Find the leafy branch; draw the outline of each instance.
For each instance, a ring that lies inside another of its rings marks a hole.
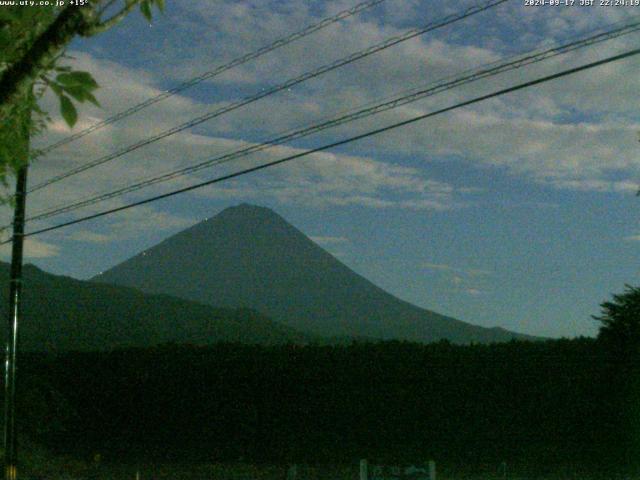
[[[56,10],[52,8],[29,9],[17,7],[0,9],[0,44],[9,45],[0,52],[0,183],[7,185],[7,176],[29,160],[28,142],[18,141],[14,132],[21,131],[19,123],[28,121],[30,137],[44,130],[51,117],[38,106],[38,100],[49,89],[59,98],[61,115],[70,128],[77,122],[78,112],[75,103],[87,102],[100,106],[94,94],[99,85],[89,72],[73,70],[69,67],[59,65],[66,48],[75,36],[91,37],[107,30],[118,24],[137,6],[145,18],[151,22],[153,7],[163,11],[165,4],[164,0],[95,0],[84,6],[69,5],[56,14]]]

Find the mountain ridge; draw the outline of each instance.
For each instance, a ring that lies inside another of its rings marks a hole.
[[[280,324],[265,316],[249,309],[231,309],[217,308],[162,294],[146,294],[134,288],[96,283],[48,273],[33,265],[27,264],[23,270],[23,318],[19,327],[21,349],[29,351],[107,350],[125,347],[145,347],[168,343],[188,343],[204,345],[220,342],[232,342],[261,344],[308,343],[314,339],[310,336]],[[0,262],[0,283],[7,299],[9,271],[8,263]],[[6,315],[7,303],[2,302],[2,309]],[[3,329],[0,338],[6,334]]]

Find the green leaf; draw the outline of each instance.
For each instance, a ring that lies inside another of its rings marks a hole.
[[[155,0],[155,2],[157,6],[160,11],[160,12],[164,12],[165,8],[165,0]]]
[[[143,0],[140,5],[140,9],[142,13],[147,20],[147,21],[151,22],[152,18],[151,7],[151,5],[149,0]]]
[[[84,103],[87,99],[91,103],[99,107],[100,105],[94,95],[89,91],[77,86],[71,87],[65,87],[65,92],[67,93],[80,103]]]
[[[77,121],[78,116],[76,108],[68,97],[64,95],[60,95],[60,104],[61,114],[65,121],[69,126],[69,127],[73,127]]]
[[[97,83],[89,72],[79,71],[74,71],[66,73],[62,73],[56,76],[56,81],[61,84],[67,86],[74,86],[78,85],[82,86],[86,89],[92,90],[98,88],[98,84]]]
[[[54,93],[59,97],[64,94],[63,93],[62,86],[55,82],[51,81],[50,80],[49,84]]]
[[[63,86],[64,91],[78,102],[83,103],[87,99],[86,94],[89,92],[81,86],[77,85],[70,85],[68,86]]]
[[[91,103],[97,107],[98,107],[102,106],[100,104],[95,97],[91,92],[86,91],[85,93],[86,99],[87,100]]]
[[[99,107],[100,106],[97,100],[91,92],[83,86],[77,85],[73,85],[69,86],[64,86],[62,87],[66,93],[72,97],[77,101],[81,103],[85,102],[87,100],[93,104]]]

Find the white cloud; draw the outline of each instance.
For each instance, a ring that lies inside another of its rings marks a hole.
[[[38,259],[58,256],[60,253],[60,248],[56,245],[39,240],[35,238],[29,237],[25,239],[24,248],[24,257],[28,259]],[[0,245],[0,257],[8,260],[11,256],[11,243]]]
[[[446,210],[462,203],[455,200],[457,193],[453,186],[424,177],[420,171],[369,158],[322,153],[313,155],[311,160],[279,168],[277,173],[250,187],[245,183],[238,189],[228,183],[209,190],[208,195],[227,198],[256,195],[271,195],[283,202],[301,201],[317,205],[362,205],[377,208],[393,207],[419,209]],[[202,159],[251,144],[240,140],[230,140],[218,135],[183,132],[152,145],[32,194],[29,203],[30,214],[81,198],[86,198],[98,192],[107,192],[123,185],[123,179],[140,179],[189,165]],[[39,160],[31,171],[31,185],[38,184],[42,180],[135,142],[143,135],[162,130],[206,108],[177,94],[123,121],[100,130]],[[95,58],[87,54],[74,52],[78,68],[89,70],[106,86],[98,93],[109,112],[90,107],[82,110],[80,126],[75,129],[84,128],[113,112],[160,92],[152,83],[153,75]],[[304,149],[280,146],[231,166],[240,167],[304,151]],[[185,186],[195,181],[231,171],[227,166],[173,180],[171,187]],[[56,119],[40,144],[47,144],[66,135],[63,121]],[[144,195],[166,191],[166,185],[145,189]],[[46,107],[55,112],[57,108],[54,99],[48,98]],[[384,196],[390,192],[401,197],[393,199]],[[461,186],[461,194],[471,191],[469,187]],[[104,205],[118,206],[120,202],[112,202]]]
[[[455,267],[449,264],[425,262],[421,264],[423,268],[437,272],[443,275],[451,285],[452,291],[458,293],[462,293],[474,296],[479,296],[486,293],[488,288],[487,281],[487,277],[491,276],[493,272],[484,269],[472,268],[465,268]]]
[[[282,203],[291,203],[318,206],[331,206],[358,205],[373,208],[400,208],[442,210],[463,206],[458,197],[468,192],[460,193],[452,185],[424,178],[421,172],[414,168],[402,167],[369,158],[335,154],[323,152],[310,155],[307,159],[303,159],[263,172],[259,177],[235,181],[229,189],[215,187],[202,191],[201,195],[213,196],[217,198],[228,193],[232,195],[241,195],[272,196]],[[270,152],[259,157],[256,161],[265,162],[304,152],[304,150],[287,147],[277,147]]]
[[[107,236],[111,239],[120,241],[144,234],[149,231],[178,230],[186,228],[196,223],[197,219],[173,215],[169,213],[157,210],[148,206],[143,206],[137,208],[126,210],[108,218],[103,227],[109,232]]]
[[[448,272],[455,272],[458,274],[467,275],[472,277],[481,276],[485,276],[493,274],[488,270],[472,268],[465,268],[455,267],[448,264],[443,264],[424,262],[421,267],[431,270],[441,271]]]
[[[447,264],[424,263],[423,263],[422,266],[427,269],[443,271],[451,271],[456,270],[451,266]]]
[[[473,296],[479,296],[485,293],[481,290],[474,288],[467,288],[465,292]]]
[[[640,169],[637,152],[638,123],[633,102],[640,83],[636,62],[621,62],[454,112],[358,143],[359,154],[318,153],[251,178],[220,184],[198,194],[218,198],[273,198],[280,202],[322,206],[358,205],[373,208],[399,208],[444,211],[468,205],[467,195],[477,193],[473,186],[452,184],[433,179],[424,170],[400,165],[403,155],[428,162],[453,156],[474,165],[505,168],[513,176],[567,190],[605,191],[627,194],[635,191]],[[621,14],[592,9],[575,18],[565,10],[541,15],[513,5],[494,11],[495,32],[479,15],[466,22],[466,29],[444,29],[399,45],[337,71],[167,139],[31,195],[29,213],[121,186],[126,181],[144,178],[200,161],[290,128],[350,109],[387,95],[501,58],[508,52],[587,29],[618,19]],[[207,0],[179,7],[181,14],[166,20],[175,31],[162,40],[161,51],[149,53],[146,69],[127,67],[120,63],[83,52],[72,52],[77,67],[92,72],[102,87],[97,94],[104,108],[83,105],[76,131],[163,91],[165,78],[198,73],[292,31],[292,25],[308,25],[346,3],[326,5],[317,9],[296,1],[268,3],[217,1],[214,15]],[[232,75],[197,87],[197,99],[212,98],[211,105],[188,97],[192,92],[173,96],[118,123],[102,129],[38,161],[31,173],[31,185],[222,105],[228,83],[239,87],[227,99],[240,97],[367,46],[451,10],[464,9],[443,2],[427,15],[422,5],[412,0],[396,0],[380,8],[395,15],[359,15],[232,71]],[[317,135],[314,144],[355,134],[531,78],[607,55],[624,47],[625,40],[609,43],[472,85]],[[155,186],[127,199],[161,192],[261,162],[301,152],[304,148],[280,146],[238,162]],[[136,218],[136,232],[157,228],[158,224],[177,225],[191,220],[159,218],[155,207],[149,205],[146,218]],[[68,134],[56,113],[54,123],[38,144],[47,144]],[[523,34],[520,46],[500,40],[500,24]],[[57,112],[57,100],[47,97],[44,108]],[[124,202],[120,199],[103,205],[118,206]],[[190,49],[183,49],[182,40],[192,42]],[[154,63],[155,54],[163,61]]]
[[[637,122],[619,122],[616,117],[586,122],[562,119],[571,110],[611,116],[611,112],[630,111],[630,101],[640,85],[633,62],[620,62],[541,87],[453,113],[371,140],[365,149],[376,152],[378,157],[395,152],[424,156],[427,160],[434,155],[457,155],[476,163],[505,166],[515,174],[565,189],[588,188],[590,180],[601,180],[612,163],[634,174],[638,163],[630,154],[628,137],[636,134]],[[371,100],[416,83],[416,79],[433,79],[498,59],[502,54],[485,46],[456,44],[433,34],[394,47],[362,62],[294,88],[294,92],[271,97],[200,127],[210,136],[220,138],[215,132],[237,133],[254,130],[268,135]],[[279,81],[329,57],[336,57],[336,52],[361,48],[402,29],[355,17],[347,24],[333,26],[314,40],[314,55],[310,56],[304,40],[254,63],[278,75]],[[308,9],[287,1],[275,13],[266,5],[219,2],[220,14],[214,18],[199,7],[193,7],[216,26],[218,34],[224,34],[222,45],[242,49],[263,43],[263,37],[290,30],[289,19],[311,24],[313,18]],[[494,89],[536,74],[549,72],[604,55],[592,53],[614,50],[607,45],[525,69],[526,76],[519,72],[451,92],[440,99],[411,106],[340,129],[345,135],[389,121],[399,120],[429,110],[428,105],[448,104],[456,99]],[[84,54],[77,54],[78,62],[104,80],[106,102],[110,110],[117,111],[159,91],[153,84],[154,75],[96,59]],[[205,106],[178,95],[151,108],[156,114],[142,112],[135,116],[137,120],[111,132],[112,141],[116,146],[128,143],[130,137],[160,130],[216,105]],[[144,156],[175,156],[175,151],[162,155],[161,148],[175,149],[178,143],[183,150],[180,157],[192,158],[202,150],[184,140],[169,140],[161,147],[144,148]],[[557,30],[557,16],[548,16],[547,23],[537,20],[534,32],[546,24],[551,32]],[[570,28],[587,28],[563,13],[561,20]],[[592,10],[584,13],[594,25],[604,17]],[[256,75],[256,82],[271,84],[268,76]],[[229,18],[235,19],[233,32],[225,27]],[[522,14],[522,9],[514,9],[509,21]],[[604,95],[602,85],[617,85]],[[242,76],[243,69],[256,67],[234,69],[234,75]],[[201,57],[197,62],[200,71],[204,68]],[[259,23],[253,14],[259,11],[261,15]],[[205,31],[199,42],[207,43]],[[241,36],[244,42],[231,42]],[[249,93],[260,90],[257,84]]]
[[[112,240],[114,237],[107,235],[86,230],[82,230],[74,232],[66,237],[72,240],[81,242],[90,243],[106,243]]]

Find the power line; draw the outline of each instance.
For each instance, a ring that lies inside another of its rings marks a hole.
[[[450,24],[486,10],[509,0],[492,0],[483,5],[471,7],[458,14],[453,14],[435,22],[431,22],[422,27],[411,29],[401,35],[392,37],[384,41],[323,66],[253,95],[208,113],[148,138],[59,175],[53,177],[30,188],[29,193],[33,192],[74,175],[103,164],[140,148],[224,114],[261,99],[348,64],[425,33]]]
[[[460,76],[431,84],[426,88],[412,90],[407,94],[364,108],[300,129],[288,132],[265,142],[240,149],[204,161],[197,164],[149,177],[118,189],[87,197],[72,203],[51,208],[33,215],[26,220],[30,221],[41,220],[72,211],[129,193],[159,183],[213,166],[228,162],[286,142],[304,137],[337,126],[389,110],[463,85],[535,63],[640,30],[640,20],[634,23],[600,33],[566,44],[544,50],[536,50],[515,56],[510,61],[494,62],[478,69],[465,72]]]
[[[27,193],[34,192],[52,184],[110,161],[143,147],[237,109],[271,95],[319,76],[366,57],[423,34],[448,25],[495,7],[510,0],[490,0],[482,5],[470,7],[459,13],[446,16],[444,18],[410,30],[379,43],[308,72],[265,90],[207,113],[121,149],[94,160],[44,181],[30,188]]]
[[[216,68],[186,81],[175,87],[161,93],[82,130],[59,141],[40,149],[38,157],[42,156],[62,146],[72,142],[108,125],[120,120],[202,82],[217,76],[229,70],[284,46],[318,31],[348,17],[355,15],[387,0],[370,0],[358,4],[331,17],[326,18],[299,31],[277,40],[252,52],[246,54]]]
[[[559,78],[640,54],[640,49],[636,49],[577,67],[569,69],[510,87],[447,107],[373,130],[319,147],[239,171],[166,193],[83,217],[74,220],[26,233],[25,237],[32,236],[55,230],[153,202],[234,178],[251,173],[319,152],[356,141],[404,126],[486,100],[553,80]],[[8,243],[10,240],[1,243]]]
[[[291,140],[301,138],[325,129],[404,105],[458,86],[510,70],[534,63],[587,46],[621,36],[638,30],[640,23],[636,23],[602,33],[568,44],[531,54],[521,54],[513,61],[500,64],[495,62],[488,65],[494,67],[474,72],[469,75],[456,78],[452,81],[438,84],[430,88],[411,92],[411,94],[350,113],[346,115],[286,134],[266,142],[248,147],[187,167],[142,180],[119,189],[83,199],[74,203],[56,207],[34,215],[27,220],[40,220],[71,211],[128,193],[158,183],[162,182],[215,165],[221,164]]]

